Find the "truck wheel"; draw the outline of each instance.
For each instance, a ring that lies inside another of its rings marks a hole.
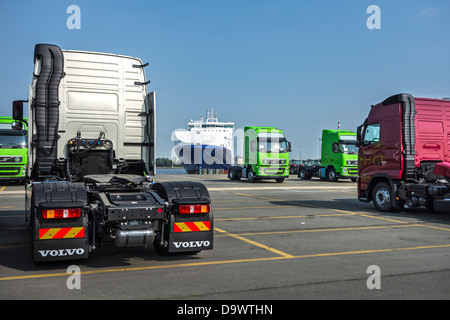
[[[299,172],[299,175],[298,175],[300,179],[305,180],[306,178],[306,170],[305,168],[301,168]]]
[[[334,182],[338,181],[338,178],[336,172],[334,168],[330,168],[327,173],[327,177],[329,181]]]
[[[275,179],[277,183],[283,183],[284,182],[284,178],[277,178]]]
[[[375,206],[377,210],[384,212],[388,212],[393,210],[393,194],[391,188],[388,183],[384,182],[382,182],[377,184],[373,190],[372,197],[374,205]]]
[[[240,180],[240,179],[239,175],[234,171],[236,170],[230,169],[228,175],[229,179],[232,180]]]
[[[250,167],[247,171],[247,178],[249,182],[255,182],[255,176],[251,168]]]

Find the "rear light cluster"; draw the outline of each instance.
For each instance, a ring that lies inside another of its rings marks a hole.
[[[73,218],[77,218],[81,217],[81,209],[79,208],[69,208],[67,209],[44,209],[42,212],[42,217],[45,219],[58,219]]]
[[[209,213],[210,211],[210,205],[180,205],[179,208],[179,213],[182,214],[190,214],[205,213]]]

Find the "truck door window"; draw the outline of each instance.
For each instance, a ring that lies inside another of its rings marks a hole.
[[[376,123],[372,124],[368,124],[364,132],[363,145],[370,145],[375,144],[379,142],[380,134],[380,125],[379,123]]]

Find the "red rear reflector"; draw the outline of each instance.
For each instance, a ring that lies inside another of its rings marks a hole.
[[[182,214],[188,214],[205,213],[209,213],[210,211],[210,205],[180,205],[179,208],[179,213]]]
[[[67,209],[44,209],[42,212],[42,217],[45,219],[55,219],[74,218],[79,218],[81,215],[81,209],[79,208],[69,208]]]

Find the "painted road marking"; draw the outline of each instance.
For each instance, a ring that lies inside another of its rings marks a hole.
[[[327,217],[340,216],[344,216],[353,215],[353,213],[343,213],[341,214],[337,213],[333,213],[331,214],[322,214],[304,215],[284,216],[277,216],[261,217],[263,216],[257,217],[251,217],[223,218],[215,218],[214,221],[225,221],[244,220],[260,220],[281,219],[291,219],[300,218],[321,217]]]
[[[449,248],[450,244],[444,244],[440,245],[420,246],[415,247],[393,248],[342,252],[336,252],[316,254],[311,254],[295,256],[282,256],[262,258],[228,260],[199,262],[191,263],[142,267],[120,268],[106,269],[80,272],[81,275],[98,274],[104,273],[123,272],[139,271],[161,269],[204,266],[238,263],[269,261],[291,259],[299,259],[350,255],[394,252],[430,249]],[[13,280],[19,280],[54,277],[67,277],[69,273],[51,273],[47,274],[40,274],[20,276],[0,277],[0,281]]]
[[[364,230],[377,229],[396,228],[419,227],[424,227],[420,224],[410,224],[408,225],[396,225],[378,226],[356,227],[329,228],[321,229],[313,229],[293,230],[277,231],[255,232],[239,233],[233,235],[240,236],[266,235],[276,234],[297,233],[313,233],[318,232],[341,231],[345,231]],[[216,236],[218,237],[223,236],[227,236],[227,234],[220,234]]]
[[[295,186],[291,187],[281,186],[262,186],[258,187],[254,186],[247,186],[245,187],[234,187],[208,188],[208,190],[215,191],[222,191],[245,190],[305,190],[309,189],[326,190],[331,190],[352,189],[356,191],[356,186],[338,186],[340,187],[332,186]]]
[[[225,235],[241,240],[264,249],[282,256],[288,258],[292,258],[293,256],[289,254],[285,253],[281,251],[262,244],[252,240],[250,240],[241,236],[234,234],[232,234],[224,230],[223,230],[216,227],[214,229],[219,232],[224,234]]]

